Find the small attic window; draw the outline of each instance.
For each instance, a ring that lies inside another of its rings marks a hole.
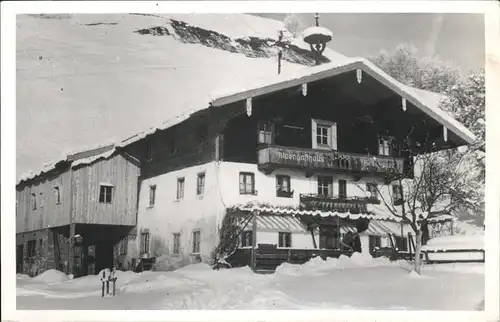
[[[113,186],[109,184],[101,184],[100,187],[99,202],[102,203],[112,203],[112,200]]]

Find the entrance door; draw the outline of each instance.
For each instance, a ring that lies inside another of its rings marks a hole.
[[[16,246],[16,273],[22,273],[23,267],[23,256],[24,246],[23,244]]]
[[[112,269],[113,267],[113,245],[110,243],[102,243],[104,244],[100,244],[95,247],[95,261],[96,259],[95,265],[96,273],[98,273],[103,269],[107,268]]]

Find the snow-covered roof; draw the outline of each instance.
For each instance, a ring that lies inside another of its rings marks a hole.
[[[476,139],[473,133],[446,112],[439,108],[440,103],[444,96],[439,94],[414,88],[401,83],[386,73],[371,62],[364,58],[354,57],[356,58],[348,58],[321,65],[288,72],[283,74],[270,77],[252,80],[246,84],[228,90],[227,88],[214,94],[211,101],[212,106],[219,106],[262,95],[311,82],[358,69],[360,69],[379,81],[404,98],[457,135],[468,144],[474,143]]]
[[[284,27],[282,22],[244,14],[218,15],[150,15],[140,14],[96,15],[84,14],[51,19],[24,15],[18,17],[17,22],[18,148],[18,160],[32,159],[33,154],[42,158],[77,145],[89,145],[108,137],[127,137],[115,143],[117,148],[126,146],[159,130],[166,129],[186,120],[194,113],[210,106],[217,106],[327,77],[358,68],[379,80],[454,132],[467,142],[473,141],[473,134],[439,108],[438,95],[402,85],[364,58],[348,58],[328,48],[322,53],[330,62],[319,66],[309,67],[283,59],[281,75],[276,76],[277,65],[275,56],[260,57],[240,43],[250,40],[268,41],[277,38],[278,31]],[[308,59],[309,47],[300,37],[292,40],[295,50],[291,59]],[[32,178],[53,169],[56,162],[20,178]],[[58,122],[58,131],[52,131],[54,121],[47,116],[68,115],[63,122]],[[217,44],[198,38],[197,33],[205,34]],[[195,28],[192,33],[181,33],[188,27]],[[151,127],[158,120],[166,120]],[[51,142],[50,146],[41,142]]]
[[[22,182],[30,180],[49,172],[55,170],[57,164],[65,162],[70,164],[71,168],[84,165],[92,164],[92,163],[101,159],[107,159],[113,155],[116,151],[116,147],[113,145],[106,145],[110,148],[104,150],[104,151],[96,154],[90,153],[94,150],[102,149],[107,146],[100,146],[96,148],[91,149],[87,149],[77,152],[80,153],[89,152],[88,156],[79,158],[75,158],[73,154],[69,154],[65,157],[57,161],[47,164],[41,169],[35,172],[30,172],[22,175],[16,184],[21,184]]]
[[[308,28],[303,31],[303,38],[305,38],[309,37],[313,35],[323,35],[323,36],[332,38],[333,37],[333,33],[329,29],[322,27],[317,26],[313,26]]]
[[[126,144],[149,133],[175,125],[196,111],[208,108],[212,89],[230,84],[243,75],[248,79],[277,73],[277,63],[271,40],[278,38],[278,31],[284,29],[283,22],[245,14],[96,14],[75,14],[40,18],[35,15],[21,15],[17,16],[16,43],[17,118],[18,130],[17,143],[18,175],[29,169],[39,168],[44,161],[76,146],[89,146],[108,138],[119,138],[117,145]],[[314,62],[308,45],[300,37],[291,40],[291,50],[285,50],[282,65],[282,71],[294,70]],[[331,61],[346,58],[341,54],[327,48],[323,54]],[[259,50],[252,50],[257,45]]]

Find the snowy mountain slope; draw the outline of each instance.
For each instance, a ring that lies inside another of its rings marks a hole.
[[[281,22],[248,15],[143,15],[122,14],[118,15],[18,15],[17,28],[17,98],[17,175],[26,171],[41,168],[45,162],[59,158],[61,154],[94,146],[98,144],[122,139],[176,116],[207,106],[210,92],[216,88],[222,88],[242,78],[264,77],[277,74],[277,61],[274,47],[268,41],[277,38],[278,30],[284,27]],[[294,70],[311,64],[313,60],[306,45],[301,41],[294,41],[284,54],[283,71]],[[326,50],[325,55],[330,61],[346,57],[331,50]],[[164,34],[156,36],[154,30]]]

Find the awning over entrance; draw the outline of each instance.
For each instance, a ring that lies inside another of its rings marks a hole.
[[[297,218],[292,216],[274,215],[263,215],[257,217],[257,227],[258,231],[272,231],[295,232],[307,232],[307,227]],[[249,226],[252,227],[250,222]]]

